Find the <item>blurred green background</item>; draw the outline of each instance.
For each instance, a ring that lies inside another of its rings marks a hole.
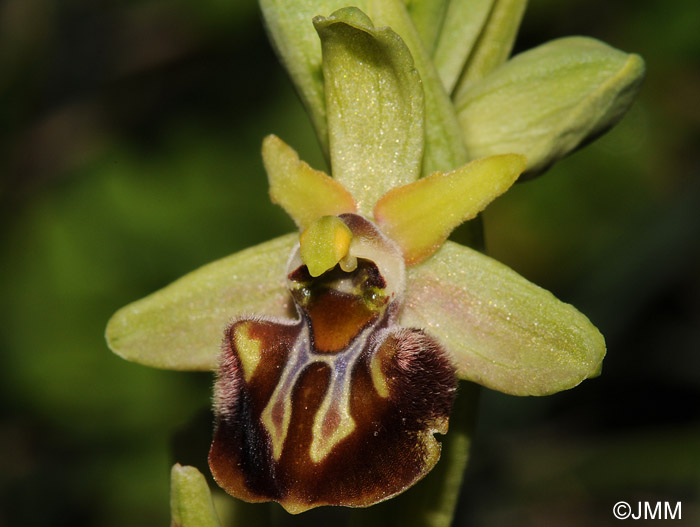
[[[102,336],[107,318],[119,307],[145,295],[202,264],[291,230],[292,222],[269,201],[259,150],[263,135],[275,132],[316,167],[324,167],[310,125],[268,44],[254,0],[159,1],[5,0],[0,6],[0,315],[0,526],[152,526],[169,524],[169,468],[174,461],[205,467],[211,431],[210,401],[211,375],[160,371],[128,363],[109,353]],[[539,399],[510,397],[485,390],[481,399],[479,424],[455,525],[615,525],[611,506],[618,501],[682,501],[683,525],[700,523],[700,8],[697,1],[532,0],[515,50],[523,50],[553,38],[575,34],[590,35],[645,57],[649,73],[638,102],[617,128],[538,179],[516,186],[485,213],[488,252],[586,313],[607,337],[608,352],[602,376],[566,393]]]

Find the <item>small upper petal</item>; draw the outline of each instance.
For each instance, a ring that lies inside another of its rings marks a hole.
[[[453,229],[463,222],[473,218],[493,200],[507,190],[517,179],[525,167],[525,157],[517,154],[504,154],[477,160],[449,173],[437,173],[410,184],[392,189],[378,201],[374,211],[375,220],[382,230],[402,248],[407,265],[415,265],[434,253],[447,238]]]
[[[304,229],[321,216],[342,214],[356,211],[355,202],[351,194],[339,183],[321,171],[316,170],[300,159],[296,152],[282,140],[273,135],[268,135],[263,142],[262,155],[270,186],[270,197],[273,202],[282,206],[300,228]]]

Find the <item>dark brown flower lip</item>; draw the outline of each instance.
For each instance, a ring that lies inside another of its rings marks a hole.
[[[293,351],[283,352],[280,347],[264,350],[258,368],[247,383],[235,344],[237,328],[248,325],[250,334],[263,343],[272,339],[290,344],[290,334],[298,331],[297,339],[304,341],[302,322],[293,326],[242,319],[229,328],[229,348],[224,350],[217,388],[217,401],[226,408],[219,408],[216,431],[210,454],[210,464],[215,478],[223,488],[233,495],[249,501],[278,501],[291,513],[322,505],[368,506],[400,493],[425,475],[439,459],[440,446],[433,436],[434,432],[445,433],[456,384],[453,367],[436,341],[421,331],[394,327],[381,330],[383,334],[372,347],[363,349],[344,364],[345,370],[327,361],[299,362],[300,352],[285,380],[284,371]],[[278,386],[285,395],[272,405]]]

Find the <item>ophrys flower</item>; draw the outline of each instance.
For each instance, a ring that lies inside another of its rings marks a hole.
[[[217,426],[209,461],[217,481],[233,495],[252,501],[277,500],[292,513],[323,504],[366,506],[397,494],[425,475],[439,459],[439,446],[432,433],[445,433],[457,375],[510,393],[541,394],[571,387],[598,370],[604,351],[603,339],[583,315],[479,252],[445,240],[452,227],[473,216],[514,181],[526,165],[521,155],[502,155],[473,162],[451,173],[439,174],[391,190],[375,204],[372,221],[359,214],[353,196],[332,178],[307,166],[279,139],[270,135],[262,148],[273,196],[295,219],[303,233],[277,239],[206,267],[116,314],[107,331],[114,350],[139,362],[190,368],[218,368],[216,400]],[[217,359],[216,344],[227,321],[222,354]],[[220,332],[204,333],[215,323]]]
[[[472,218],[513,183],[526,168],[525,156],[513,154],[494,155],[468,163],[456,113],[425,53],[418,48],[401,1],[370,2],[378,16],[393,18],[418,52],[413,58],[404,40],[388,27],[378,28],[357,8],[314,19],[322,50],[322,110],[311,108],[321,141],[327,147],[333,179],[301,161],[293,150],[272,135],[263,142],[263,157],[270,182],[270,194],[294,219],[300,230],[209,265],[115,314],[108,327],[108,340],[115,351],[127,358],[158,367],[217,370],[216,401],[217,426],[209,460],[216,479],[229,493],[250,501],[278,501],[291,513],[326,504],[366,506],[399,493],[425,475],[438,460],[440,448],[433,433],[445,433],[457,377],[515,395],[542,395],[566,389],[599,372],[605,349],[603,338],[585,316],[484,254],[445,240],[457,225]],[[318,95],[318,76],[309,75],[301,93]],[[541,148],[535,170],[551,162],[553,147]]]

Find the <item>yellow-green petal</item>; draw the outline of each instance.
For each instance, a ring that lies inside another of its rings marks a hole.
[[[601,334],[586,317],[572,306],[558,300],[549,292],[528,281],[506,266],[474,250],[449,241],[428,260],[408,270],[407,286],[400,323],[405,326],[422,328],[440,340],[450,354],[461,378],[470,380],[496,390],[515,395],[546,395],[570,388],[599,373],[605,352],[605,343]]]
[[[644,62],[639,56],[622,52],[594,39],[582,37],[569,37],[550,42],[515,57],[458,97],[456,103],[466,145],[471,159],[506,151],[522,153],[529,159],[526,175],[535,175],[585,142],[601,134],[615,124],[629,108],[641,84],[644,73]]]
[[[434,253],[447,238],[453,229],[466,220],[472,219],[494,199],[507,190],[524,170],[526,162],[524,156],[515,154],[505,154],[477,160],[449,173],[437,173],[407,185],[393,189],[380,199],[375,208],[374,219],[384,233],[396,242],[402,249],[407,265],[415,265]]]
[[[262,155],[270,186],[270,197],[273,202],[283,207],[301,229],[308,227],[316,218],[327,215],[335,215],[356,211],[355,203],[350,193],[339,183],[321,171],[315,170],[306,163],[300,160],[296,152],[275,135],[269,135],[263,142]]]
[[[360,213],[369,214],[376,200],[392,187],[408,183],[419,178],[423,148],[423,93],[419,76],[407,47],[398,35],[388,28],[374,28],[365,14],[354,8],[348,8],[336,12],[328,18],[316,17],[314,23],[321,39],[325,85],[325,97],[329,130],[332,176],[349,190],[355,199]]]
[[[219,527],[220,523],[214,507],[210,491],[204,476],[194,467],[175,464],[171,471],[171,527]]]
[[[287,258],[298,239],[297,233],[280,237],[216,261],[188,274],[162,289],[117,311],[107,324],[106,335],[108,344],[115,353],[128,360],[150,366],[178,370],[212,370],[216,368],[220,346],[226,325],[235,317],[252,313],[271,316],[283,316],[288,313],[290,301],[285,283]]]
[[[347,225],[337,216],[323,216],[312,223],[302,234],[300,238],[300,256],[312,277],[317,277],[335,266],[343,258],[347,255],[352,239],[352,233]]]

